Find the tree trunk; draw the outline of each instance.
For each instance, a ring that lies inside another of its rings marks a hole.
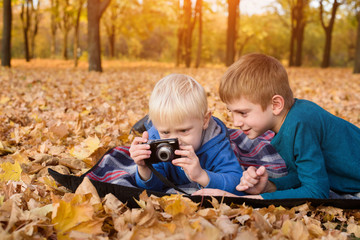
[[[228,0],[228,11],[227,32],[226,53],[226,58],[225,60],[226,66],[229,66],[234,62],[236,50],[235,51],[236,36],[237,38],[236,30],[237,12],[238,14],[237,8],[239,8],[239,6],[240,0]]]
[[[323,2],[324,1],[320,0],[320,18],[322,26],[325,32],[325,43],[324,47],[323,58],[321,66],[322,68],[326,68],[330,66],[331,52],[332,33],[335,21],[336,13],[336,12],[338,8],[342,3],[338,2],[335,0],[332,6],[331,17],[328,25],[326,26],[324,22],[323,12],[324,12],[323,6]]]
[[[68,35],[68,31],[67,29],[63,29],[63,41],[62,56],[64,60],[67,60],[68,58],[67,49]]]
[[[202,44],[202,0],[198,0],[199,2],[199,3],[198,7],[196,11],[198,14],[198,24],[199,22],[198,31],[198,39],[197,56],[195,66],[197,69],[200,65],[201,60]]]
[[[111,20],[113,20],[108,23],[110,24],[104,23],[107,35],[108,42],[109,48],[109,56],[110,58],[114,58],[115,56],[115,32],[116,30],[113,19],[111,16]]]
[[[177,49],[176,56],[176,66],[180,66],[181,61],[182,63],[183,55],[183,39],[184,31],[182,27],[179,27],[177,35],[178,37]]]
[[[83,3],[84,5],[85,0],[81,0],[79,3],[79,9],[78,7],[75,23],[74,41],[73,55],[74,61],[74,66],[77,67],[78,65],[78,58],[79,38],[79,29],[80,19]]]
[[[297,0],[295,1],[288,1],[289,6],[291,14],[290,19],[291,17],[291,24],[290,26],[291,30],[290,43],[289,66],[302,66],[302,51],[304,38],[304,34],[306,23],[306,16],[305,11],[309,4],[309,0]]]
[[[30,15],[34,14],[34,23],[32,27],[30,29],[30,47],[31,45],[30,52],[30,58],[34,58],[35,54],[35,39],[38,32],[38,27],[40,19],[39,11],[40,7],[40,1],[38,1],[36,11],[33,5],[33,2],[31,2],[31,10],[32,14]],[[32,17],[31,15],[30,17]]]
[[[115,56],[115,32],[114,34],[115,30],[115,26],[113,24],[112,27],[112,32],[109,37],[109,50],[110,58],[112,58],[112,60]]]
[[[177,40],[178,38],[177,44],[176,59],[176,63],[175,64],[177,68],[180,64],[182,60],[182,56],[183,38],[183,25],[182,27],[183,21],[183,14],[180,13],[181,11],[180,4],[180,0],[178,0],[177,3],[177,11],[181,14],[178,15],[178,18],[180,23],[177,32]]]
[[[100,20],[103,13],[109,4],[111,0],[102,0],[104,1],[96,0],[88,0],[87,8],[88,14],[88,39],[89,67],[89,71],[95,71],[102,72],[101,59],[101,55],[100,34]]]
[[[50,45],[51,53],[51,57],[54,58],[56,54],[56,38],[57,24],[57,20],[56,20],[58,16],[59,6],[58,0],[51,0],[51,27],[50,25],[51,33],[51,47]]]
[[[63,59],[66,60],[68,59],[68,53],[67,49],[68,45],[68,37],[71,26],[72,18],[72,16],[68,9],[71,7],[69,0],[64,0],[66,1],[62,1],[61,10],[62,8],[62,14],[61,19],[63,19],[59,22],[62,23],[59,25],[63,35],[62,54]]]
[[[356,46],[355,60],[354,67],[354,71],[352,71],[356,74],[359,74],[360,72],[360,9],[356,12],[357,22],[357,29]]]
[[[325,42],[323,54],[323,58],[321,66],[322,68],[326,68],[330,66],[331,50],[332,33],[328,28],[325,33]]]
[[[192,6],[191,0],[184,0],[184,16],[185,20],[184,37],[184,55],[185,65],[188,69],[190,67],[191,63],[191,58],[192,38]]]
[[[3,24],[2,45],[2,52],[1,65],[4,66],[11,67],[11,35],[12,21],[12,17],[11,0],[4,0],[3,3]]]
[[[289,65],[288,63],[289,67],[295,66],[294,65],[294,57],[295,41],[296,38],[294,29],[292,26],[290,40],[290,45],[289,50],[290,48],[289,59]]]
[[[295,60],[294,65],[298,67],[300,67],[302,64],[302,49],[304,37],[305,24],[304,23],[300,23],[300,25],[299,25],[296,37],[296,49]]]
[[[29,4],[29,0],[24,1],[26,2],[22,2],[21,7],[20,17],[22,22],[24,39],[24,49],[26,62],[29,62],[30,60],[29,47],[29,35],[30,21]]]
[[[110,8],[109,11],[104,17],[106,17],[106,21],[105,19],[104,24],[107,35],[108,44],[109,50],[108,54],[111,59],[113,59],[115,56],[115,51],[116,33],[116,22],[118,22],[118,17],[119,11],[122,12],[120,9],[119,5],[115,3],[116,4],[111,4],[109,8]]]

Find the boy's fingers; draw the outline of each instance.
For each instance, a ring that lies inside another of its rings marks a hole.
[[[179,148],[181,150],[186,150],[192,152],[194,152],[194,150],[192,146],[193,145],[180,145]]]
[[[147,139],[146,138],[136,137],[133,142],[133,145],[137,145],[141,143],[146,143],[147,141]]]
[[[178,155],[185,157],[190,158],[194,155],[193,152],[192,152],[188,150],[177,150],[176,149],[175,154]]]
[[[241,183],[250,186],[248,187],[253,187],[255,185],[259,182],[259,179],[257,175],[254,176],[256,176],[255,178],[251,176],[250,176],[248,172],[244,172],[242,177],[241,178]]]
[[[241,184],[249,187],[255,187],[253,186],[258,183],[256,182],[258,181],[254,182],[253,179],[247,179],[245,178],[241,180]]]
[[[152,151],[146,150],[139,150],[135,152],[134,153],[134,157],[137,157],[142,155],[146,156],[150,156],[151,152]]]
[[[144,131],[142,135],[142,138],[146,139],[146,142],[149,137],[149,135],[147,131]]]
[[[248,186],[239,184],[239,185],[236,186],[236,190],[240,191],[244,191],[250,188]]]
[[[258,176],[256,172],[257,169],[255,167],[251,166],[244,172],[244,175],[247,175],[251,178],[257,178]]]
[[[251,181],[251,179],[253,179],[258,180],[259,178],[259,177],[256,171],[256,168],[252,167],[249,167],[244,173],[243,171],[243,176],[246,180]],[[255,181],[254,183],[256,183]]]
[[[179,166],[182,165],[187,165],[191,164],[191,160],[190,162],[189,158],[178,158],[174,160],[172,160],[172,164]]]
[[[266,171],[266,168],[263,166],[260,167],[260,168],[256,170],[256,174],[259,176],[263,175]]]

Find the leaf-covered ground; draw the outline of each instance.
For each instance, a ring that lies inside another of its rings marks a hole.
[[[196,69],[174,68],[171,64],[142,62],[132,63],[113,61],[103,62],[104,73],[89,73],[84,63],[78,69],[74,69],[71,62],[55,60],[34,60],[29,63],[19,60],[13,60],[11,69],[0,68],[0,168],[0,239],[172,239],[337,239],[360,238],[360,214],[358,210],[345,210],[332,207],[314,207],[306,204],[289,209],[271,206],[259,210],[248,206],[229,206],[212,200],[212,208],[205,209],[179,195],[158,198],[144,194],[139,198],[139,208],[129,209],[111,194],[100,200],[89,181],[85,181],[74,195],[58,184],[46,173],[49,167],[66,174],[80,174],[88,170],[107,149],[113,146],[129,144],[133,136],[128,134],[131,126],[146,114],[148,98],[155,83],[166,75],[175,72],[189,74],[200,82],[207,90],[210,109],[231,128],[231,118],[217,95],[218,82],[226,68],[218,66]],[[350,69],[290,68],[288,72],[295,96],[312,100],[332,113],[360,126],[360,75],[353,75]]]

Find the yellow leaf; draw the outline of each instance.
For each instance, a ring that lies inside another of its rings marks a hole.
[[[58,239],[69,239],[69,234],[73,231],[84,232],[82,233],[98,234],[102,233],[101,227],[102,225],[103,219],[96,219],[93,217],[94,213],[94,209],[89,200],[89,196],[83,195],[75,194],[71,201],[69,202],[62,200],[53,203],[54,211],[53,210],[52,222],[57,232]]]
[[[99,138],[95,135],[95,137],[88,137],[84,142],[91,153],[95,151],[95,150],[99,148],[100,144],[100,142]]]
[[[22,171],[20,164],[17,162],[16,162],[13,164],[9,162],[7,162],[0,164],[0,166],[3,173],[0,173],[0,181],[6,181],[10,180],[14,181],[18,181],[21,179],[21,175]]]
[[[197,209],[198,204],[195,203],[188,198],[182,196],[178,194],[177,195],[173,194],[174,195],[166,196],[162,197],[160,203],[163,207],[165,211],[166,212],[174,216],[180,214],[190,214],[194,213]]]
[[[70,149],[70,154],[78,159],[83,160],[87,158],[95,151],[100,147],[100,141],[98,137],[97,136],[93,137],[89,137],[82,142],[81,146],[76,146]]]
[[[43,179],[45,184],[46,185],[50,187],[51,188],[56,189],[57,187],[56,181],[45,176]]]

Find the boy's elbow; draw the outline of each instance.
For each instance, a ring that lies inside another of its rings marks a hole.
[[[315,187],[314,189],[313,186],[310,190],[309,188],[308,191],[309,198],[322,199],[328,199],[329,197],[329,190],[330,192],[329,188]]]

